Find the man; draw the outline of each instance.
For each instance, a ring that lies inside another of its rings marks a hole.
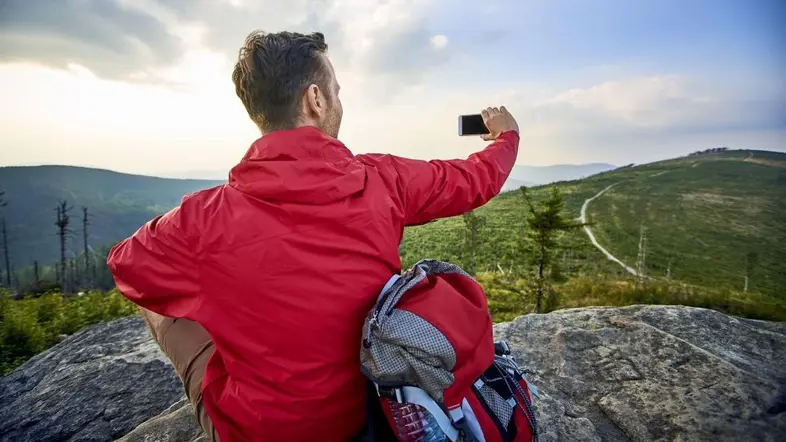
[[[362,323],[387,279],[402,270],[398,250],[404,227],[465,213],[480,206],[498,194],[516,159],[519,139],[517,123],[504,107],[483,110],[484,121],[491,133],[483,138],[494,143],[465,160],[427,162],[383,154],[354,155],[337,139],[342,116],[339,88],[322,34],[268,33],[256,32],[247,38],[232,76],[237,94],[262,134],[229,174],[229,183],[185,196],[180,206],[151,221],[113,248],[107,260],[120,292],[139,306],[151,332],[176,369],[197,412],[199,423],[211,439],[223,441],[348,441],[362,429],[365,417],[365,382],[358,366]]]

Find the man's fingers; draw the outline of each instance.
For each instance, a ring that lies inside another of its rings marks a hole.
[[[483,118],[484,124],[489,127],[492,119],[500,114],[499,108],[495,107],[488,107],[480,112]],[[485,141],[493,141],[496,137],[494,133],[485,134],[481,135],[481,139]]]
[[[509,112],[505,106],[500,106],[502,107],[489,107],[480,112],[484,117],[488,117],[501,114],[509,114]]]
[[[487,141],[495,140],[501,133],[511,130],[518,131],[518,126],[515,120],[505,106],[501,106],[497,107],[488,107],[482,111],[483,120],[490,133],[480,137]]]

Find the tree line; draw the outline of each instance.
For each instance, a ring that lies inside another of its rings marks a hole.
[[[11,206],[4,191],[0,191],[0,246],[2,250],[3,266],[1,271],[0,286],[17,293],[17,296],[30,295],[36,296],[49,292],[57,292],[71,294],[93,290],[110,290],[115,284],[105,264],[109,248],[105,246],[94,249],[89,242],[89,231],[91,224],[91,215],[87,206],[81,207],[80,216],[76,219],[72,214],[74,208],[65,200],[59,201],[54,210],[53,224],[55,228],[59,258],[57,262],[44,264],[34,261],[33,265],[15,269],[12,262],[11,244],[6,213]],[[82,253],[72,258],[67,257],[70,243],[80,240]]]
[[[718,147],[716,148],[710,148],[703,150],[699,151],[695,151],[689,154],[688,156],[695,156],[726,152],[730,149],[727,147]]]

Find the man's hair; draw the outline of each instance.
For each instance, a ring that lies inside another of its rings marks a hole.
[[[244,46],[240,49],[238,61],[231,76],[238,96],[244,105],[252,121],[264,132],[295,128],[300,117],[299,102],[304,88],[311,84],[316,84],[327,93],[329,74],[322,55],[328,52],[323,33],[302,34],[291,32],[267,33],[263,31],[254,31],[247,37]]]

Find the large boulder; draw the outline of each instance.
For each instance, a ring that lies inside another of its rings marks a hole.
[[[623,308],[580,308],[539,315],[531,314],[495,327],[496,338],[507,340],[520,364],[539,391],[535,402],[541,441],[786,441],[786,324],[738,319],[711,310],[672,306],[635,306]],[[0,439],[17,441],[106,440],[125,434],[123,442],[192,441],[201,437],[191,409],[182,396],[182,388],[138,319],[133,318],[91,328],[72,337],[30,361],[0,382]],[[92,350],[77,362],[67,356],[81,351],[75,346],[77,339],[84,348],[105,348],[110,341],[120,353]],[[122,366],[136,381],[108,374]],[[126,330],[106,340],[107,330]],[[134,403],[144,397],[145,406]]]
[[[119,442],[209,442],[209,440],[202,432],[195,417],[193,409],[188,401],[184,399],[176,403],[159,415],[150,419],[119,440]]]
[[[786,324],[737,319],[712,310],[674,306],[633,306],[625,308],[577,308],[539,315],[528,315],[495,327],[496,338],[508,341],[540,395],[537,405],[542,441],[786,441],[786,395]]]
[[[123,436],[155,415],[164,411],[184,397],[184,390],[169,362],[163,355],[139,317],[130,317],[84,329],[65,339],[55,346],[29,360],[10,374],[0,379],[0,440],[20,442],[67,441],[111,441]]]

